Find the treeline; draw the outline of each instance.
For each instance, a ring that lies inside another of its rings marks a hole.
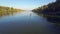
[[[56,0],[56,2],[50,3],[47,5],[45,5],[36,9],[32,10],[34,12],[41,14],[43,14],[44,17],[47,17],[48,20],[55,23],[60,23],[60,0]]]
[[[12,16],[14,12],[15,13],[22,11],[21,9],[17,9],[10,7],[8,7],[0,6],[0,17],[3,16],[12,14]]]

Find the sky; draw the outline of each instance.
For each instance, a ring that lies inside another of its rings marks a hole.
[[[45,5],[49,4],[47,3],[55,2],[57,0],[0,0],[0,6],[6,6],[15,8],[27,10],[31,10],[38,7]]]

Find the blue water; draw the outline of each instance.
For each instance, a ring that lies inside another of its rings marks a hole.
[[[0,17],[0,34],[60,34],[60,26],[57,25],[49,22],[48,20],[47,22],[47,19],[43,17],[38,15],[35,13],[31,11],[22,11],[24,12],[20,12],[13,15],[9,15],[2,17]]]

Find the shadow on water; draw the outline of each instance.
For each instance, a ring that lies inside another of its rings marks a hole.
[[[54,34],[60,34],[60,17],[45,17],[45,16],[41,14],[36,14],[43,17],[47,19],[46,20],[50,23],[47,24],[47,27],[50,33],[49,34],[53,33]]]
[[[51,16],[47,16],[43,14],[36,14],[43,17],[47,19],[47,21],[51,22],[52,23],[60,24],[60,16],[53,16],[55,15]]]
[[[58,24],[56,23],[60,24],[60,17],[47,17],[47,20],[50,22],[55,23]]]

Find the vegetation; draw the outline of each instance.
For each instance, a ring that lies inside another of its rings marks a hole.
[[[12,16],[14,12],[15,13],[22,11],[21,9],[17,9],[9,7],[0,6],[0,17],[3,16],[12,14]]]
[[[45,5],[36,9],[32,10],[34,12],[41,14],[43,14],[44,17],[47,17],[48,20],[55,23],[60,23],[60,0],[56,0],[56,2],[50,3],[47,5]]]

